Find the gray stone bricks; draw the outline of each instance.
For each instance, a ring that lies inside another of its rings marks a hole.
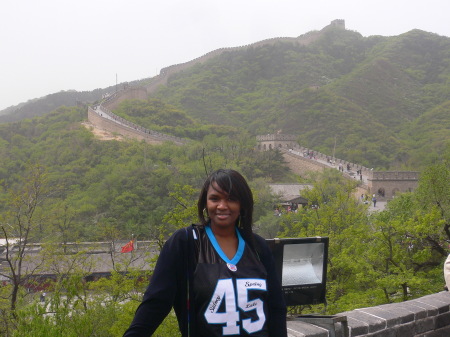
[[[434,294],[425,296],[421,298],[405,302],[384,305],[366,308],[362,308],[336,315],[337,316],[347,316],[348,328],[348,337],[354,337],[358,336],[365,337],[450,337],[450,295],[447,291]],[[334,335],[326,331],[322,328],[301,322],[295,321],[288,321],[289,333],[291,337],[320,337],[324,336],[329,337]],[[334,333],[336,337],[343,337],[341,326],[337,326]]]

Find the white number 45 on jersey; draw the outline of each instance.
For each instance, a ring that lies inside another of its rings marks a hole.
[[[208,323],[213,324],[226,324],[223,328],[223,335],[236,335],[240,333],[239,327],[237,324],[240,320],[239,314],[236,305],[242,310],[247,312],[255,309],[258,316],[258,320],[252,322],[250,318],[242,320],[242,328],[249,334],[256,332],[262,329],[266,320],[263,308],[263,301],[259,299],[248,301],[248,290],[257,290],[266,291],[266,280],[260,279],[236,279],[236,285],[237,291],[235,291],[232,279],[223,279],[218,281],[216,288],[212,296],[204,315]],[[225,301],[225,312],[217,312],[220,306],[223,301]],[[236,301],[237,294],[237,303]]]

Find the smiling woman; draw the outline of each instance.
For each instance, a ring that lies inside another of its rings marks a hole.
[[[252,232],[253,199],[251,190],[243,176],[235,170],[220,169],[212,173],[206,180],[200,193],[197,206],[200,223],[177,231],[171,236],[162,249],[150,284],[130,326],[123,336],[151,336],[156,329],[173,307],[176,313],[182,336],[201,337],[215,337],[231,335],[261,337],[286,337],[286,308],[279,279],[275,270],[273,257],[264,239]]]
[[[240,203],[238,199],[229,195],[228,193],[224,191],[215,182],[209,185],[207,193],[206,211],[210,220],[210,225],[211,231],[226,255],[231,258],[235,255],[237,248],[237,244],[238,242],[235,230],[235,226],[239,216],[240,216]]]

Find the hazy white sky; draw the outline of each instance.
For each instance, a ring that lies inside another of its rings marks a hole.
[[[320,30],[335,19],[345,19],[346,28],[360,33],[364,36],[377,35],[389,36],[402,34],[415,28],[445,36],[450,37],[450,0],[444,0],[226,0],[14,0],[1,0],[0,29],[0,109],[59,91],[73,89],[80,91],[106,87],[116,84],[116,73],[118,82],[130,81],[155,76],[163,67],[191,60],[217,48],[239,46],[274,37],[295,37],[313,30]]]

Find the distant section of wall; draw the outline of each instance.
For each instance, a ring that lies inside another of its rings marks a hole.
[[[90,108],[88,108],[88,120],[94,125],[100,129],[110,132],[119,134],[127,138],[141,140],[145,139],[148,143],[153,144],[162,144],[162,141],[158,139],[146,138],[142,134],[138,134],[138,133],[111,120],[103,118]]]
[[[413,171],[375,171],[366,167],[341,159],[330,156],[308,148],[303,147],[298,145],[296,135],[282,134],[269,134],[256,136],[258,150],[264,151],[277,149],[282,152],[284,158],[292,172],[302,176],[311,171],[323,171],[324,168],[331,168],[326,163],[333,162],[333,166],[346,168],[341,172],[346,177],[360,180],[360,190],[358,190],[358,195],[367,193],[376,195],[378,201],[383,201],[393,199],[397,193],[402,193],[414,191],[418,187],[419,172]],[[358,176],[353,173],[359,172]]]
[[[107,100],[105,100],[102,104],[106,109],[113,110],[117,108],[121,101],[134,99],[143,100],[147,100],[148,96],[147,89],[143,87],[129,87],[113,95]]]
[[[167,84],[169,77],[176,73],[181,72],[199,63],[203,63],[225,52],[248,49],[265,45],[273,45],[282,42],[288,42],[297,45],[307,45],[319,39],[323,31],[338,26],[345,29],[345,24],[344,20],[336,20],[331,22],[331,24],[327,26],[320,31],[313,31],[295,38],[291,37],[281,37],[271,38],[247,45],[227,48],[221,48],[210,52],[204,55],[187,62],[173,65],[161,69],[160,74],[150,79],[150,83],[142,87],[129,87],[123,90],[118,91],[111,96],[105,101],[101,102],[103,106],[112,112],[123,100],[134,99],[146,100],[150,94],[156,91],[159,86]]]
[[[152,78],[150,83],[145,86],[131,87],[119,90],[102,102],[103,107],[111,111],[115,110],[122,101],[133,99],[146,100],[150,94],[155,92],[159,86],[167,84],[169,77],[176,73],[181,72],[199,63],[203,63],[223,53],[238,50],[244,50],[252,47],[256,47],[266,45],[272,45],[281,42],[290,42],[294,44],[306,45],[318,39],[321,35],[321,33],[316,31],[307,33],[296,38],[288,37],[280,37],[268,39],[251,44],[237,47],[221,48],[210,52],[204,55],[184,63],[172,65],[161,69],[160,74]]]
[[[315,160],[304,157],[299,156],[290,152],[284,151],[282,153],[285,160],[288,166],[294,174],[298,175],[303,176],[309,172],[322,172],[325,168],[329,168],[328,166],[319,162]]]
[[[181,138],[168,135],[151,130],[146,129],[131,122],[127,121],[111,112],[103,107],[99,113],[89,106],[88,111],[88,120],[97,127],[106,131],[119,134],[127,138],[141,140],[143,140],[151,144],[161,144],[166,141],[173,142],[178,145],[183,145],[187,143],[187,140]],[[107,114],[109,118],[105,118]]]
[[[247,45],[235,47],[222,48],[209,52],[206,54],[187,62],[173,65],[161,69],[160,74],[152,78],[152,82],[146,86],[147,91],[149,94],[155,91],[158,86],[167,84],[169,77],[174,74],[185,70],[199,63],[203,63],[225,52],[228,52],[247,49],[253,47],[257,47],[265,45],[273,45],[282,42],[288,42],[299,45],[307,45],[317,40],[321,35],[321,31],[313,31],[295,38],[291,37],[277,37],[264,40]],[[335,25],[330,24],[322,30]]]
[[[359,309],[342,313],[335,316],[346,316],[348,324],[348,337],[355,337],[357,336],[366,337],[450,337],[450,293],[446,291],[404,302]],[[325,328],[295,320],[288,320],[287,324],[289,337],[329,337],[330,335]],[[343,336],[341,323],[336,323],[337,336]]]

